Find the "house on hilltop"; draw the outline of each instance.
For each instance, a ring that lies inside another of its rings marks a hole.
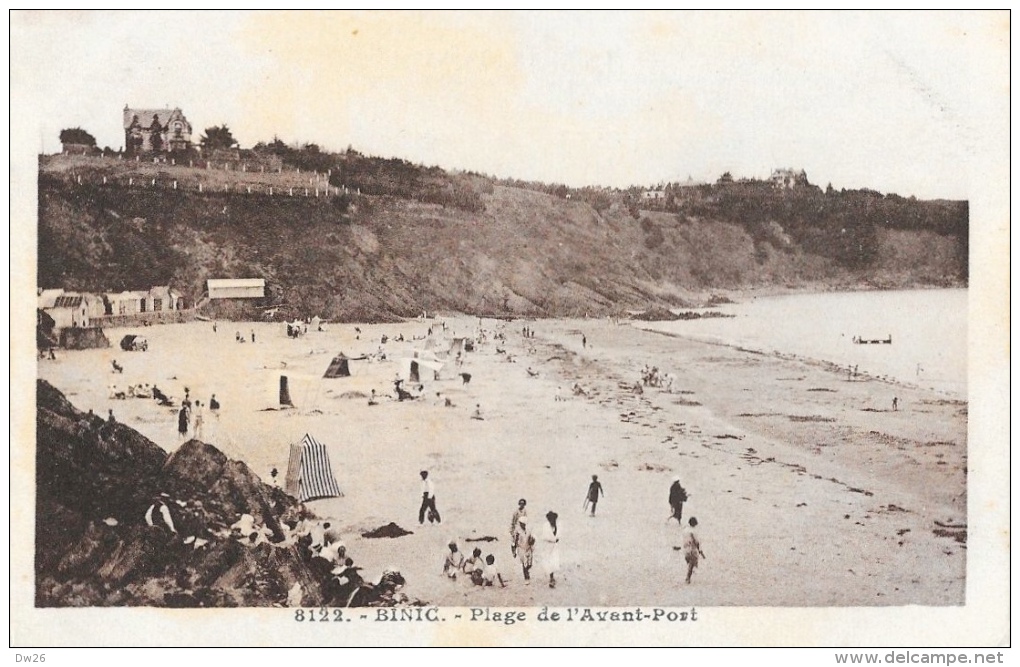
[[[125,105],[123,112],[123,124],[125,135],[125,152],[129,155],[152,153],[162,154],[186,152],[192,147],[192,127],[180,108],[168,109],[133,109]]]
[[[775,188],[789,189],[796,187],[809,185],[806,173],[803,169],[799,170],[789,169],[774,169],[769,180]]]

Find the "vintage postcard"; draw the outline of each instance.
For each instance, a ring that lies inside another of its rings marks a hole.
[[[1001,646],[1010,644],[1008,436],[1009,12],[254,12],[16,11],[11,17],[11,647],[69,646]]]

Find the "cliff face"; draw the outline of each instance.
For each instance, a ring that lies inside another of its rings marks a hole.
[[[285,604],[289,589],[300,583],[304,603],[314,605],[324,603],[325,580],[312,563],[311,554],[299,545],[283,547],[268,542],[250,548],[229,536],[229,526],[243,513],[251,514],[259,524],[281,536],[280,517],[295,516],[295,500],[260,481],[243,463],[228,459],[214,447],[192,439],[171,456],[129,427],[77,411],[59,391],[41,379],[37,385],[36,606],[265,606]],[[146,511],[156,501],[169,507],[177,533],[171,533],[156,514],[153,527],[145,521]]]
[[[39,200],[39,285],[109,291],[171,283],[197,302],[209,277],[265,277],[270,291],[263,305],[288,304],[296,314],[367,322],[445,309],[488,315],[571,315],[680,304],[709,290],[760,287],[821,288],[965,286],[967,270],[966,202],[916,202],[873,195],[823,194],[815,188],[796,196],[757,191],[707,194],[694,202],[670,203],[676,211],[648,211],[621,196],[590,204],[576,198],[487,183],[478,187],[471,210],[382,194],[322,199],[76,184],[42,173]],[[250,305],[219,316],[253,317],[259,313]]]

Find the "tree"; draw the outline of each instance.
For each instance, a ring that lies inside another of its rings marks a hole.
[[[224,125],[206,128],[204,134],[200,140],[202,147],[211,149],[226,148],[230,148],[234,146],[238,143],[234,138],[228,126]]]
[[[80,144],[90,146],[96,146],[96,138],[80,127],[62,129],[59,136],[61,144]]]

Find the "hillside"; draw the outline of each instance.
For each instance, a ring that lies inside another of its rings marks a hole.
[[[51,162],[42,166],[39,181],[39,286],[111,292],[171,283],[197,303],[209,277],[265,277],[270,293],[264,305],[286,303],[298,315],[370,321],[448,310],[480,314],[549,316],[618,312],[624,309],[683,305],[716,291],[754,288],[837,289],[966,285],[967,273],[967,202],[921,202],[864,191],[826,194],[814,186],[790,193],[751,187],[712,188],[649,211],[632,192],[557,189],[502,184],[487,178],[358,157],[337,168],[331,183],[342,177],[349,193],[328,197],[272,195],[238,186],[228,193],[169,188],[167,176],[128,185],[114,173],[93,168],[60,169]],[[250,318],[256,311],[236,310],[216,314]]]

